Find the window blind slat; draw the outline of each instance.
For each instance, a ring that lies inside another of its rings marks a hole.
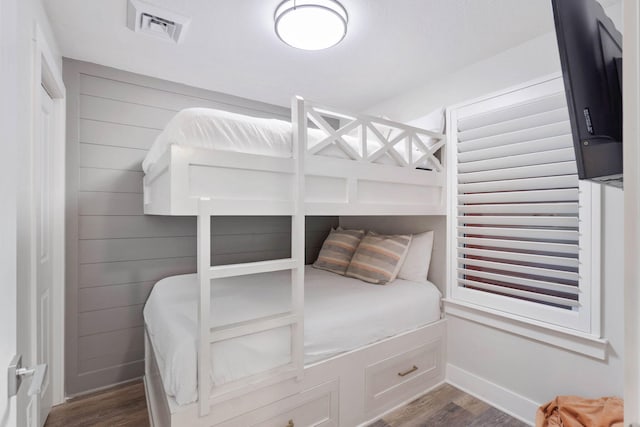
[[[544,112],[488,125],[481,127],[459,132],[458,137],[458,141],[465,141],[487,137],[521,130],[570,120],[569,119],[568,111],[565,107],[553,110]]]
[[[534,128],[526,129],[509,133],[471,140],[459,142],[458,147],[458,151],[462,153],[470,151],[485,149],[523,142],[539,140],[547,138],[571,134],[570,121],[555,123]]]
[[[516,240],[508,240],[487,238],[465,237],[462,236],[457,238],[460,244],[503,249],[511,249],[527,251],[529,253],[556,253],[577,256],[579,250],[577,245],[551,242],[540,242]]]
[[[460,173],[477,172],[489,170],[505,169],[510,168],[537,165],[553,163],[575,160],[574,148],[566,148],[562,149],[537,152],[533,153],[496,158],[492,159],[461,163],[457,166]]]
[[[473,266],[502,271],[507,272],[517,273],[543,277],[547,279],[564,280],[573,281],[577,283],[579,277],[577,273],[573,272],[558,270],[533,267],[515,264],[497,262],[493,261],[479,260],[471,258],[458,258],[459,264],[467,266]]]
[[[542,291],[560,292],[572,295],[576,295],[580,292],[577,286],[560,284],[539,280],[530,279],[507,275],[488,272],[484,271],[459,268],[458,272],[463,275],[476,277],[514,285],[518,285]]]
[[[557,227],[567,227],[578,228],[578,217],[554,216],[468,216],[458,216],[458,224],[489,225],[501,225],[534,226]]]
[[[488,258],[492,258],[516,261],[520,261],[528,263],[550,265],[577,269],[579,265],[578,258],[538,255],[530,253],[524,253],[478,249],[466,247],[458,247],[458,254]]]
[[[579,306],[579,302],[575,300],[536,293],[487,284],[466,279],[459,279],[459,282],[472,288],[477,288],[496,293],[504,294],[522,298],[531,299],[531,300],[540,301],[563,306],[577,307]]]
[[[573,147],[573,141],[571,135],[564,135],[533,141],[528,141],[520,143],[478,150],[470,151],[458,154],[458,160],[461,162],[466,162],[483,160],[530,153]]]
[[[559,175],[561,176],[535,178],[511,180],[503,180],[478,183],[460,184],[458,186],[459,193],[476,193],[502,191],[516,191],[531,190],[554,189],[574,187],[578,186],[578,179],[577,175]]]
[[[481,182],[503,180],[531,178],[560,175],[566,175],[577,174],[577,168],[576,163],[573,159],[572,161],[554,163],[545,165],[528,166],[524,167],[477,172],[467,173],[460,173],[458,176],[458,183],[466,183]]]
[[[457,130],[464,131],[518,118],[541,113],[547,111],[562,108],[566,108],[566,99],[564,93],[556,93],[533,100],[515,104],[490,111],[458,119]]]
[[[466,105],[450,116],[457,121],[450,123],[450,130],[456,138],[457,145],[452,155],[455,160],[456,175],[454,201],[456,205],[456,220],[452,225],[455,234],[455,258],[451,272],[456,281],[452,296],[501,310],[535,318],[537,313],[555,323],[557,318],[568,319],[572,325],[584,309],[581,304],[589,295],[583,293],[583,258],[585,249],[579,246],[584,237],[584,224],[578,216],[583,212],[580,201],[588,200],[588,195],[580,194],[571,129],[562,80],[558,78],[540,83],[540,90],[534,85]],[[514,303],[513,298],[526,301]]]
[[[485,227],[459,226],[458,230],[462,233],[470,235],[479,236],[509,237],[513,238],[542,240],[545,239],[563,241],[573,241],[577,242],[579,236],[578,231],[570,230],[529,229],[519,228],[507,228]]]
[[[578,215],[578,203],[519,203],[517,204],[495,204],[473,205],[458,205],[458,213],[479,214],[567,214]]]
[[[500,203],[539,202],[568,201],[577,201],[579,196],[577,187],[572,189],[544,190],[489,193],[462,194],[457,197],[459,201],[466,204],[481,204],[485,203],[492,204]]]

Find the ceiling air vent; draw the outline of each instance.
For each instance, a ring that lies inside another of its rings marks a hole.
[[[145,2],[138,0],[128,0],[127,25],[131,30],[152,36],[167,41],[172,41],[179,44],[183,39],[188,26],[190,22],[190,18]]]

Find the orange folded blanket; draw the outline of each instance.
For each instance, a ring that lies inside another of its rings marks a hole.
[[[536,427],[623,427],[623,399],[612,397],[606,397],[598,399],[586,399],[574,396],[559,396],[550,402],[539,407],[536,416]]]

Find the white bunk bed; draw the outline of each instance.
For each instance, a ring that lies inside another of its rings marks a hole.
[[[440,320],[439,293],[432,284],[397,281],[390,286],[358,285],[356,280],[317,270],[309,271],[308,295],[305,299],[304,231],[305,215],[444,215],[445,175],[439,153],[444,143],[443,135],[382,119],[341,114],[296,98],[292,104],[292,123],[266,123],[251,118],[237,127],[235,115],[218,113],[218,129],[208,128],[208,111],[194,111],[176,118],[176,128],[170,123],[151,150],[144,164],[145,213],[163,215],[198,215],[198,274],[165,278],[153,292],[145,309],[146,394],[153,426],[350,426],[364,424],[444,381],[445,320]],[[211,266],[211,215],[291,215],[292,258],[232,265]],[[351,345],[329,343],[314,356],[305,341],[305,321],[309,322],[307,331],[324,329],[313,338],[314,345],[332,335],[326,331],[354,322],[376,323],[355,306],[350,315],[328,323],[310,313],[325,310],[331,303],[331,289],[345,288],[344,297],[367,304],[373,311],[367,315],[384,319],[394,311],[374,306],[381,301],[406,307],[392,327],[351,335]],[[239,360],[262,360],[263,371],[234,372],[234,353]],[[219,295],[232,295],[225,310],[217,303]],[[274,301],[274,295],[288,296],[288,303]],[[181,343],[180,351],[172,351],[172,339]],[[186,391],[176,392],[180,381],[187,383]],[[290,277],[286,292],[277,286]],[[225,359],[228,367],[215,368]],[[423,309],[414,305],[421,300]]]
[[[341,114],[297,98],[294,104],[300,115],[290,124],[284,121],[246,118],[241,120],[239,115],[218,112],[213,119],[198,108],[178,114],[156,142],[143,166],[145,171],[144,183],[145,213],[161,215],[198,215],[198,198],[209,198],[216,204],[215,215],[244,215],[251,210],[249,204],[259,202],[264,214],[289,215],[295,202],[291,188],[291,182],[300,182],[303,186],[305,215],[445,215],[444,172],[438,155],[445,142],[441,133],[420,129],[381,118]],[[299,149],[303,162],[298,162],[292,155],[292,141],[295,149]],[[304,179],[291,180],[299,164]],[[217,128],[205,123],[222,122]],[[329,123],[340,123],[337,130]],[[311,122],[318,128],[310,128]]]

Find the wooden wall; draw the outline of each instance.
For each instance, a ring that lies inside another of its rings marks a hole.
[[[170,118],[179,110],[190,107],[211,107],[258,116],[289,119],[288,109],[163,81],[91,64],[64,59],[64,76],[68,99],[67,128],[66,312],[66,393],[73,395],[138,377],[143,374],[143,305],[155,282],[163,277],[196,271],[196,218],[148,216],[143,215],[141,162],[155,138]],[[212,251],[214,264],[235,263],[287,257],[290,253],[290,219],[286,217],[216,217],[212,225]],[[337,225],[337,217],[308,217],[307,222],[307,259],[313,261],[329,228]]]

